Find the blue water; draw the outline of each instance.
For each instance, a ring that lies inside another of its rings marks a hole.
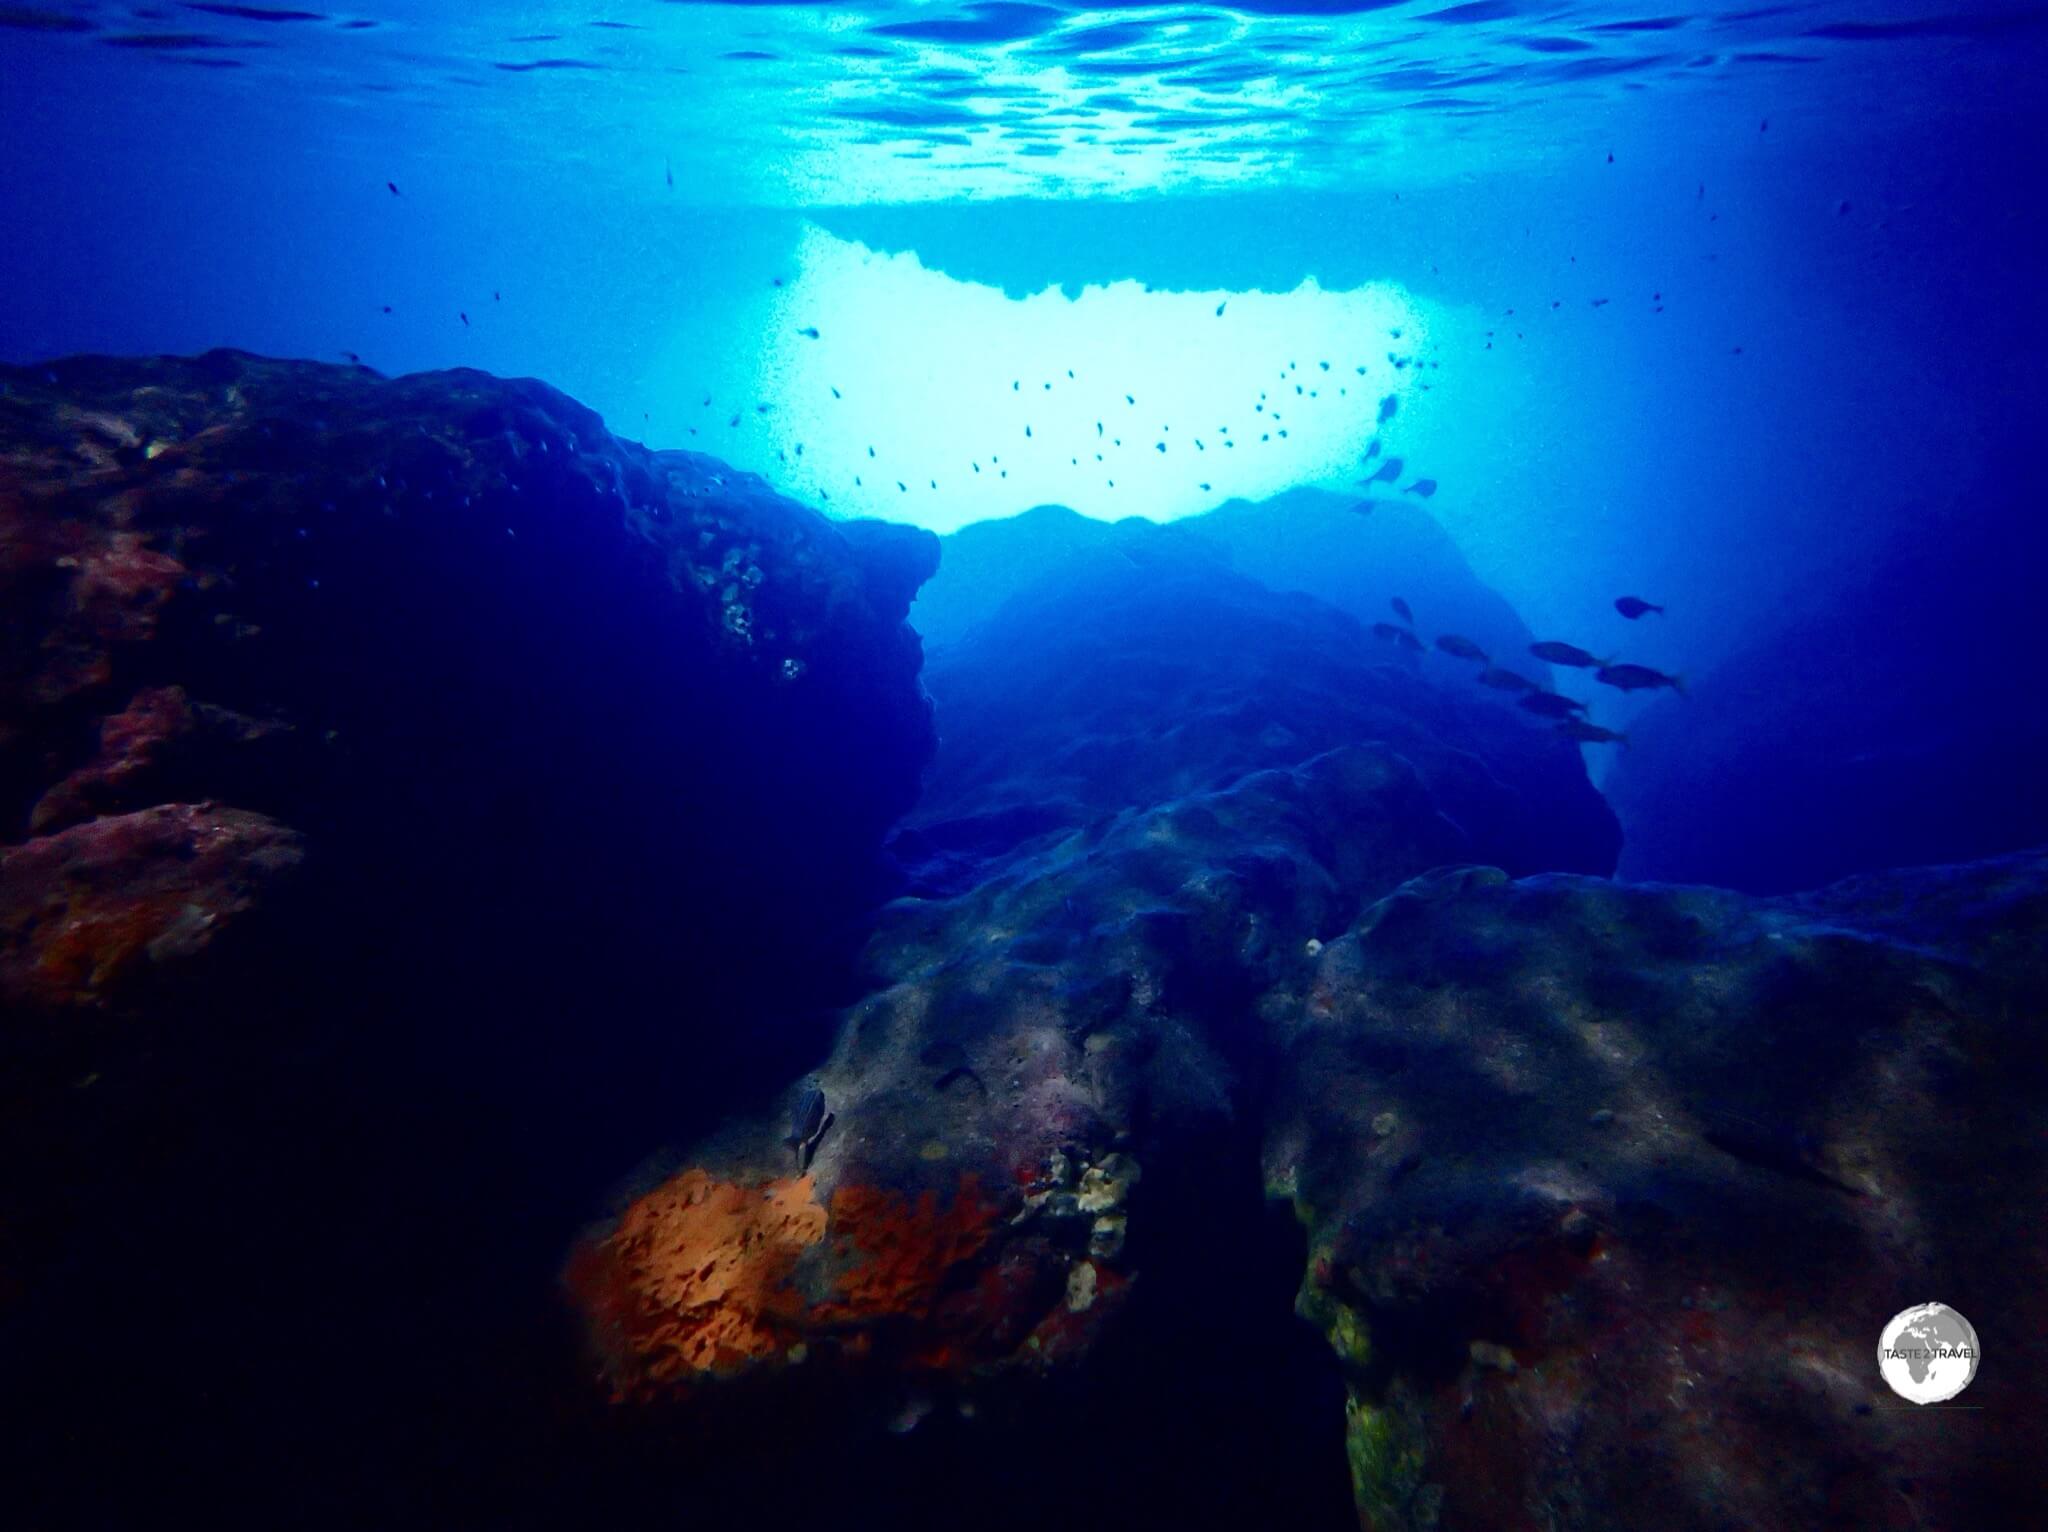
[[[1588,745],[1584,765],[1620,817],[1620,875],[1779,892],[1902,863],[1957,861],[2048,841],[2048,529],[2048,9],[2027,0],[1842,0],[1706,9],[1533,0],[1261,0],[1140,4],[378,0],[261,4],[0,3],[0,362],[230,348],[405,373],[461,366],[544,380],[598,411],[618,436],[712,454],[831,516],[888,517],[960,537],[918,608],[934,696],[1003,668],[947,648],[1001,600],[1096,543],[1067,516],[1205,518],[1195,589],[1258,634],[1267,597],[1209,577],[1217,548],[1279,591],[1389,621],[1373,558],[1399,563],[1425,640],[1447,625],[1572,643],[1685,680],[1628,694],[1564,667],[1553,682],[1629,743]],[[220,1163],[187,1176],[222,1228],[161,1212],[210,1251],[68,1371],[68,1340],[35,1349],[83,1419],[131,1333],[181,1332],[149,1357],[166,1406],[111,1410],[95,1435],[52,1412],[55,1470],[37,1502],[99,1527],[122,1486],[73,1497],[110,1442],[151,1462],[133,1501],[201,1506],[244,1473],[308,1525],[575,1525],[580,1517],[450,1490],[450,1461],[513,1502],[531,1481],[636,1507],[669,1478],[673,1440],[605,1432],[560,1450],[561,1402],[522,1398],[482,1292],[565,1330],[551,1284],[571,1227],[628,1161],[551,1095],[559,1066],[638,1155],[667,1084],[625,1043],[561,1063],[562,1015],[526,1016],[500,994],[546,1088],[498,1099],[456,1066],[402,1107],[356,1115],[356,1075],[310,1128],[261,1097],[299,1161],[228,1121]],[[1321,1389],[1322,1346],[1288,1315],[1299,1262],[1247,1239],[1220,1257],[1216,1285],[1271,1288],[1268,1320],[1216,1341],[1247,1377],[1298,1342]],[[1266,1505],[1261,1452],[1330,1470],[1299,1493],[1343,1502],[1336,1402],[1277,1396],[1230,1504]],[[1003,1521],[1004,1483],[945,1484],[942,1446],[910,1471],[911,1526]],[[211,1186],[254,1184],[295,1205],[302,1162],[332,1178],[274,1274],[263,1224]],[[500,1251],[456,1218],[436,1242],[414,1234],[491,1179],[534,1269],[500,1281]],[[756,990],[710,961],[674,980],[746,1053]],[[1162,1393],[1219,1441],[1242,1423],[1193,1348]],[[1010,1462],[1016,1490],[1072,1481],[1140,1500],[1111,1445],[1097,1462]],[[633,952],[604,978],[667,1026],[672,954]],[[1154,612],[1152,670],[1167,674],[1206,637]],[[1332,553],[1333,510],[1381,503],[1366,553]],[[445,978],[450,1009],[498,1050],[500,1013],[471,1013],[468,971]],[[1288,740],[1317,676],[1354,676],[1351,653],[1290,675]],[[889,1507],[839,1504],[825,1484],[814,1514],[825,1525],[889,1524]],[[701,1116],[731,1058],[673,1066]],[[1460,663],[1427,653],[1415,676],[1485,701]],[[993,724],[1061,761],[1060,720]],[[1207,1493],[1194,1478],[1160,1495],[1190,1521]],[[361,1093],[407,1098],[366,1052]],[[1155,1471],[1176,1439],[1139,1420]],[[742,1097],[786,1083],[757,1058]],[[1613,605],[1627,595],[1664,608],[1632,622]],[[1058,635],[1087,648],[1086,612]]]
[[[1646,661],[1699,674],[1907,536],[1968,543],[2001,514],[2041,400],[2042,12],[2021,7],[1798,5],[1685,13],[1594,5],[1282,3],[1236,7],[632,5],[377,5],[330,14],[226,5],[9,7],[1,17],[0,358],[238,346],[407,371],[460,364],[546,379],[598,409],[621,434],[712,451],[829,510],[899,517],[943,530],[1044,502],[1165,519],[1311,482],[1348,489],[1379,397],[1402,396],[1385,443],[1442,487],[1432,506],[1476,569],[1542,631],[1586,633],[1614,595],[1641,590],[1671,608]],[[1260,393],[1291,395],[1287,366],[1329,360],[1351,393],[1301,401],[1285,438],[1198,460],[1153,445],[1228,425],[1244,443]],[[1094,463],[1096,420],[1130,420],[1122,462]]]

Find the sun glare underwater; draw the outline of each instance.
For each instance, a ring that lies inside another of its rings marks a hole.
[[[842,0],[370,0],[360,6],[39,0],[0,11],[0,1524],[362,1527],[1279,1525],[1390,1531],[2018,1526],[2042,1487],[2048,1011],[2048,530],[2048,10],[2027,0],[1831,0],[1687,9],[1584,0]]]

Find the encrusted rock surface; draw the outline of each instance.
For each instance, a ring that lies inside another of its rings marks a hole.
[[[592,1238],[570,1263],[570,1283],[591,1315],[606,1374],[623,1396],[750,1378],[802,1363],[808,1377],[835,1366],[957,1392],[1010,1370],[1039,1371],[1083,1354],[1147,1260],[1173,1258],[1149,1229],[1149,1204],[1196,1197],[1215,1144],[1232,1137],[1242,1039],[1230,1036],[1240,1005],[1305,959],[1289,931],[1340,930],[1361,899],[1440,859],[1457,844],[1406,765],[1384,752],[1355,747],[1132,815],[1007,863],[1004,874],[951,901],[902,901],[887,910],[867,956],[887,982],[851,1011],[834,1054],[815,1073],[835,1118],[800,1179],[783,1136],[786,1113],[731,1125],[682,1171]]]
[[[1285,1059],[1264,1154],[1270,1194],[1292,1202],[1312,1247],[1298,1309],[1329,1336],[1351,1389],[1346,1424],[1362,1523],[1370,1528],[1991,1525],[2039,1475],[2026,1395],[2048,1360],[2047,1250],[2036,1213],[2048,1184],[2040,1117],[2048,1076],[2039,1034],[2048,999],[2039,953],[2048,928],[2048,853],[1997,862],[1904,872],[1793,899],[1759,900],[1716,890],[1451,869],[1409,883],[1323,951],[1311,981],[1276,1011]],[[1988,1321],[1987,1360],[1962,1413],[1920,1409],[1890,1394],[1873,1361],[1880,1327],[1898,1310],[1935,1298]]]
[[[707,457],[650,452],[612,437],[595,415],[543,385],[460,371],[387,380],[367,371],[215,352],[196,359],[78,359],[0,373],[0,832],[12,839],[159,802],[220,798],[341,839],[379,830],[395,813],[455,833],[466,815],[591,816],[605,791],[650,819],[638,839],[707,850],[704,804],[753,815],[751,847],[772,878],[732,869],[726,896],[762,895],[771,881],[840,882],[912,800],[930,733],[917,641],[902,619],[917,585],[936,565],[935,539],[905,527],[830,523]]]

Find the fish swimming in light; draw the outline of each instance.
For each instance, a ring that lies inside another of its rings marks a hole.
[[[1425,499],[1433,497],[1437,487],[1437,482],[1432,478],[1420,478],[1407,487],[1401,492],[1415,494]]]

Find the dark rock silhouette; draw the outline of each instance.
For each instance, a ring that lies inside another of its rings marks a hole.
[[[0,1157],[16,1169],[0,1187],[0,1369],[38,1409],[4,1448],[13,1512],[34,1524],[117,1523],[187,1473],[217,1483],[227,1453],[250,1519],[294,1519],[310,1471],[281,1436],[348,1439],[398,1481],[423,1356],[456,1428],[450,1471],[481,1504],[504,1495],[486,1471],[519,1413],[480,1398],[562,1398],[573,1374],[554,1312],[553,1271],[574,1228],[650,1143],[784,1077],[816,1045],[818,1008],[856,994],[851,961],[890,876],[878,853],[884,831],[912,802],[933,737],[907,605],[936,562],[936,539],[905,527],[829,522],[710,458],[638,448],[552,388],[462,371],[386,380],[366,370],[217,352],[191,359],[79,359],[0,371]],[[387,1517],[343,1490],[336,1520]]]
[[[990,569],[1035,568],[1038,548],[1061,550],[989,616],[934,649],[926,680],[939,712],[941,743],[921,802],[893,844],[926,890],[957,890],[981,875],[981,862],[1023,839],[1229,783],[1250,770],[1289,767],[1346,744],[1384,744],[1418,772],[1438,812],[1462,834],[1460,858],[1492,861],[1515,871],[1611,871],[1620,840],[1614,818],[1587,781],[1579,751],[1440,656],[1412,657],[1377,643],[1353,618],[1303,594],[1273,591],[1238,572],[1208,538],[1173,527],[1123,521],[1070,554],[1066,513],[1038,511],[1050,528],[1010,527],[1024,544],[1017,560],[987,559]],[[1463,596],[1471,607],[1497,600],[1473,584]]]

